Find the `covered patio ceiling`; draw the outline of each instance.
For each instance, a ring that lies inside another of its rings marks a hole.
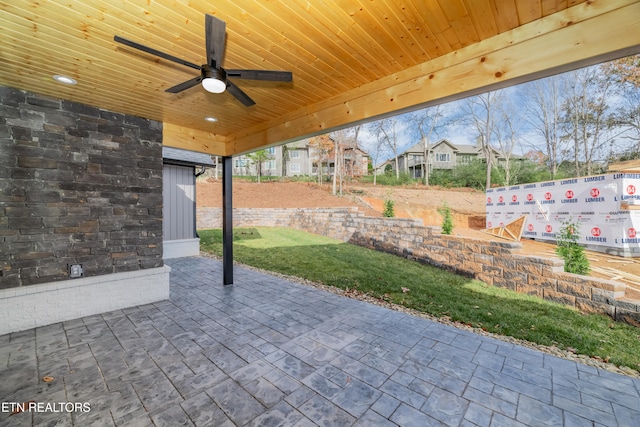
[[[376,118],[435,104],[476,93],[640,52],[640,2],[634,0],[394,0],[252,1],[157,0],[137,1],[14,0],[2,3],[1,15],[0,84],[164,122],[164,145],[226,156],[230,156],[270,145],[291,141]],[[197,71],[114,42],[115,34],[197,64],[205,63],[205,12],[226,22],[227,42],[224,68],[292,70],[293,83],[234,80],[236,84],[257,102],[255,106],[245,107],[228,93],[212,94],[197,86],[175,95],[164,90],[198,75]],[[54,74],[65,74],[77,80],[77,85],[67,86],[52,80]],[[204,116],[216,117],[217,122],[205,122]]]

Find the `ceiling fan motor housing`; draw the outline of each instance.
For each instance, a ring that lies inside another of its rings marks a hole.
[[[214,68],[204,63],[201,68],[202,86],[208,91],[214,93],[221,93],[226,90],[227,86],[226,72],[221,68]]]
[[[208,78],[212,78],[220,80],[226,82],[226,73],[224,69],[220,68],[214,68],[206,64],[201,66],[201,70],[202,78],[204,79]]]

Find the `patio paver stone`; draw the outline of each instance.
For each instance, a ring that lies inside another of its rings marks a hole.
[[[87,402],[90,412],[11,412],[16,408],[0,411],[0,425],[201,426],[489,426],[592,425],[623,426],[640,425],[640,381],[534,351],[530,349],[352,299],[237,266],[234,285],[222,286],[222,262],[202,256],[167,260],[171,270],[171,300],[121,310],[0,336],[0,404],[23,403]]]

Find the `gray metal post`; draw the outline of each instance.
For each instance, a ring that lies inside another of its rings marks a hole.
[[[225,157],[222,157],[223,174],[222,197],[222,210],[223,234],[222,238],[223,246],[223,284],[228,285],[233,284],[233,237],[232,214],[232,157]]]

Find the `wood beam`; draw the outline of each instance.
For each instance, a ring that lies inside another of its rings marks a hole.
[[[214,155],[225,155],[227,148],[224,137],[216,134],[176,125],[168,122],[163,122],[163,145],[171,147],[206,153]]]
[[[328,100],[302,109],[265,124],[228,136],[226,155],[239,154],[267,146],[292,141],[375,119],[437,104],[555,74],[640,52],[640,3],[633,0],[608,1],[594,1],[581,4],[444,56],[381,79]]]

